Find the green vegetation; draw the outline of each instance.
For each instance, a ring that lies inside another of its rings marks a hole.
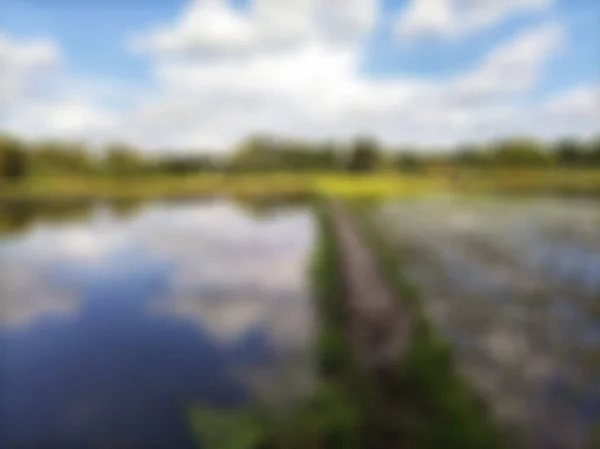
[[[349,171],[360,172],[368,172],[376,170],[381,165],[382,157],[377,144],[373,139],[359,138],[354,144],[349,157],[347,167]]]
[[[212,173],[179,177],[166,175],[147,177],[112,178],[102,177],[38,177],[16,182],[0,181],[0,200],[73,200],[178,198],[223,195],[239,197],[255,197],[275,195],[307,196],[318,195],[347,197],[376,196],[401,196],[450,191],[465,193],[492,192],[517,193],[554,193],[598,195],[600,191],[600,170],[587,169],[519,170],[464,170],[426,175],[412,174],[402,175],[386,172],[353,175],[345,173],[299,173],[281,172],[265,174],[224,174]]]
[[[199,407],[193,407],[188,414],[188,420],[194,437],[202,447],[210,449],[256,449],[269,447],[264,430],[262,415],[257,411],[248,409],[225,411]]]
[[[600,190],[600,139],[585,141],[564,140],[553,144],[543,144],[531,139],[518,138],[477,146],[471,145],[444,152],[411,148],[384,147],[372,138],[360,137],[349,143],[320,142],[312,143],[261,136],[250,137],[225,156],[200,151],[145,153],[124,143],[113,143],[95,151],[78,142],[52,141],[28,142],[9,136],[0,136],[0,199],[41,198],[134,198],[185,196],[209,194],[262,195],[266,193],[281,193],[343,195],[392,195],[444,189],[528,192],[550,191],[597,194]]]
[[[13,138],[4,138],[0,143],[0,180],[4,179],[7,182],[14,182],[20,180],[25,177],[28,166],[27,156],[21,142]]]

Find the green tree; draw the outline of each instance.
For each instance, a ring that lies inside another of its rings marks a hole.
[[[0,178],[12,181],[17,181],[23,178],[27,173],[29,168],[27,151],[24,144],[20,141],[9,136],[0,136]]]
[[[376,169],[381,159],[379,147],[375,139],[368,137],[359,137],[353,143],[347,167],[349,171],[360,172],[366,172]]]
[[[422,172],[425,167],[425,163],[423,158],[418,155],[415,151],[411,150],[403,150],[397,155],[395,164],[397,169],[401,171],[409,173],[413,173]]]
[[[517,138],[504,141],[496,145],[496,149],[493,155],[493,160],[497,165],[514,166],[526,166],[531,167],[548,165],[551,161],[551,155],[544,149],[540,143],[532,139],[522,138]]]
[[[112,175],[119,176],[139,174],[143,172],[146,167],[144,161],[137,150],[133,147],[126,144],[118,143],[109,145],[106,149],[106,154],[104,162],[105,171]]]
[[[32,170],[39,174],[87,174],[93,171],[94,169],[89,153],[83,145],[78,143],[55,140],[49,140],[35,144],[32,153]]]
[[[483,149],[477,146],[473,145],[464,145],[459,148],[453,158],[454,163],[458,165],[465,166],[469,166],[473,167],[486,165],[489,161],[489,157]]]
[[[206,155],[178,155],[164,157],[158,160],[157,164],[159,172],[175,175],[183,175],[196,174],[206,172],[213,172],[218,170],[220,164],[216,159]]]
[[[562,165],[569,166],[579,165],[585,161],[586,155],[585,147],[581,143],[574,139],[563,139],[556,144],[555,149],[555,156],[558,163]]]
[[[600,134],[592,139],[588,144],[588,150],[586,154],[586,163],[595,166],[600,166]]]
[[[270,137],[262,135],[257,135],[249,138],[241,144],[228,161],[227,166],[229,170],[237,172],[254,171],[268,171],[277,168],[280,162],[276,150],[275,140]]]
[[[340,169],[340,156],[336,148],[335,143],[331,142],[325,142],[316,145],[315,152],[315,169],[322,170],[336,170]]]

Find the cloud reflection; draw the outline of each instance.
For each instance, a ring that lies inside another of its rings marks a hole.
[[[181,418],[185,405],[195,401],[213,404],[235,404],[251,395],[264,395],[264,385],[272,385],[268,394],[292,393],[287,378],[282,381],[287,387],[276,392],[282,373],[289,374],[288,362],[294,363],[295,376],[305,385],[311,371],[309,356],[312,316],[305,276],[305,267],[312,240],[311,216],[301,211],[264,221],[253,219],[221,202],[204,204],[152,205],[127,220],[97,212],[87,223],[40,226],[0,244],[0,266],[3,328],[1,337],[6,343],[6,383],[3,387],[3,423],[9,423],[4,437],[11,441],[29,442],[39,439],[70,444],[77,441],[186,447],[190,445]]]

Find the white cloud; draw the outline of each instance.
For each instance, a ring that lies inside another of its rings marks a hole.
[[[15,108],[9,119],[5,123],[5,128],[19,135],[23,135],[33,138],[40,138],[63,137],[77,139],[87,139],[94,140],[111,129],[115,120],[114,112],[102,108],[85,99],[68,98],[57,100],[40,100],[25,102]]]
[[[224,2],[218,1],[204,0],[193,2],[187,6],[179,21],[174,25],[156,29],[148,35],[136,38],[133,43],[133,47],[140,51],[153,51],[163,53],[170,53],[175,52],[188,53],[200,49],[204,50],[217,49],[222,50],[239,48],[252,44],[257,37],[247,20],[243,16],[227,6]]]
[[[466,97],[474,98],[484,96],[497,95],[514,92],[524,92],[532,88],[538,79],[544,67],[544,63],[559,50],[563,36],[562,28],[556,23],[549,23],[527,31],[515,37],[503,45],[491,51],[478,69],[461,77],[454,87],[458,93]]]
[[[365,35],[374,27],[378,0],[253,0],[249,12],[241,12],[233,8],[226,0],[195,0],[188,5],[175,23],[157,28],[149,32],[135,37],[132,42],[133,49],[140,52],[185,56],[204,56],[234,52],[258,51],[284,45],[297,44],[312,40],[340,42],[356,41]]]
[[[546,132],[551,132],[554,137],[565,135],[585,135],[590,136],[596,133],[600,132],[600,83],[584,85],[574,87],[552,98],[544,103],[541,108],[541,113],[542,117],[538,122],[546,126]]]
[[[253,132],[266,132],[293,137],[316,139],[328,138],[347,139],[361,133],[371,133],[388,143],[451,144],[462,140],[495,137],[518,132],[547,133],[551,130],[539,121],[551,119],[559,130],[583,129],[572,117],[591,114],[583,93],[563,108],[542,103],[528,104],[528,98],[544,74],[545,63],[560,49],[565,37],[560,23],[543,23],[514,36],[492,48],[478,63],[450,77],[434,79],[409,77],[399,72],[395,77],[379,78],[363,74],[362,67],[367,38],[379,13],[380,3],[374,0],[333,1],[317,0],[254,0],[247,11],[236,10],[225,0],[198,0],[190,3],[173,22],[136,36],[133,43],[139,57],[149,58],[151,82],[143,96],[136,94],[126,107],[110,107],[102,101],[107,95],[83,95],[65,91],[50,99],[23,102],[12,111],[4,126],[22,133],[89,137],[96,140],[123,139],[147,148],[226,148]],[[547,3],[539,0],[497,2],[489,0],[477,2],[465,0],[460,8],[468,8],[475,24],[525,8],[541,7]],[[450,3],[438,1],[438,23],[452,22],[455,9],[442,9]],[[126,87],[111,89],[125,97]]]
[[[547,106],[550,112],[560,115],[568,116],[577,119],[583,118],[600,120],[600,84],[596,85],[590,85],[578,86],[552,99]]]
[[[399,39],[409,39],[423,36],[449,38],[455,38],[487,28],[513,16],[546,10],[551,6],[553,0],[409,0],[401,11],[396,23],[396,33]]]
[[[32,93],[46,77],[60,66],[61,56],[56,44],[49,40],[41,39],[18,42],[7,34],[0,33],[0,71],[2,75],[0,79],[0,112],[6,111],[11,106]]]
[[[54,137],[87,138],[102,134],[114,124],[114,112],[99,106],[96,102],[90,84],[78,79],[71,79],[62,67],[62,54],[57,44],[49,39],[41,39],[20,41],[0,32],[0,70],[3,74],[0,78],[0,116],[3,129],[29,137]],[[94,83],[93,88],[105,95],[103,84]]]
[[[72,315],[76,313],[79,300],[72,292],[61,290],[52,285],[30,269],[26,270],[12,261],[11,263],[0,261],[0,324],[4,329],[13,328],[30,324],[33,320],[40,316],[57,315]]]
[[[177,143],[185,146],[204,143],[208,145],[227,146],[247,134],[259,130],[300,137],[322,138],[326,137],[347,138],[357,133],[372,133],[389,142],[406,141],[436,143],[455,141],[485,130],[503,129],[505,120],[514,114],[514,95],[525,95],[536,83],[546,62],[560,45],[563,37],[561,27],[555,23],[548,23],[526,31],[510,39],[488,53],[481,63],[449,79],[438,81],[408,78],[401,76],[391,79],[370,78],[359,74],[362,45],[335,44],[328,41],[307,41],[282,51],[254,52],[241,56],[198,60],[194,58],[162,59],[155,61],[155,75],[163,88],[162,94],[132,116],[128,129],[148,130],[154,143],[161,141],[160,135],[172,140],[175,129]],[[138,135],[149,135],[141,130]]]

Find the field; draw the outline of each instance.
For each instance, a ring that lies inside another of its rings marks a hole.
[[[341,196],[385,196],[408,195],[451,190],[471,193],[491,191],[516,194],[549,193],[598,195],[600,191],[600,170],[567,169],[545,170],[496,170],[457,170],[416,174],[401,174],[393,172],[382,172],[363,174],[285,172],[246,174],[209,174],[180,177],[161,176],[120,178],[100,177],[34,177],[15,183],[0,183],[0,200],[39,199],[150,198],[165,197],[187,197],[224,194],[239,196],[282,195],[306,195],[315,194]]]
[[[130,375],[112,376],[111,391],[131,390],[151,403],[157,400],[151,377],[161,372],[171,405],[185,395],[186,407],[143,430],[149,435],[161,428],[171,438],[189,439],[186,429],[209,447],[382,447],[390,437],[419,448],[539,447],[550,440],[574,449],[583,448],[600,419],[599,348],[600,237],[599,172],[578,170],[516,172],[495,170],[412,175],[385,173],[359,175],[286,173],[118,179],[104,178],[36,178],[0,187],[0,256],[6,328],[11,340],[13,379],[42,355],[26,348],[28,337],[52,342],[59,349],[97,330],[113,329],[114,340],[89,338],[76,353],[65,352],[55,360],[56,380],[79,375],[70,359],[85,360],[88,354],[106,354],[100,372],[113,366],[134,368],[139,346],[127,346],[127,359],[122,361],[119,337],[147,348],[145,382],[129,384]],[[409,357],[395,372],[396,393],[387,397],[376,394],[378,382],[358,371],[349,342],[334,232],[318,204],[326,196],[343,197],[380,263],[385,277],[418,318],[419,330]],[[235,402],[223,405],[204,389],[204,364],[161,363],[175,352],[163,349],[186,346],[190,359],[210,356],[224,396]],[[290,396],[298,379],[288,373],[301,374],[298,400],[272,411],[264,401]],[[66,391],[49,403],[47,421],[62,415],[57,411],[73,392]],[[106,410],[119,410],[123,403],[121,397],[107,398]],[[14,414],[25,436],[30,414]],[[145,405],[129,415],[153,421]],[[43,370],[30,379],[31,385],[46,385]],[[14,392],[16,400],[34,390],[24,386]],[[308,255],[314,251],[312,270],[307,274]],[[156,303],[157,287],[169,286]],[[184,383],[171,381],[185,372]],[[513,440],[503,447],[505,434]],[[175,421],[187,418],[185,428]],[[247,378],[238,385],[240,371]],[[101,419],[116,419],[113,412]]]

